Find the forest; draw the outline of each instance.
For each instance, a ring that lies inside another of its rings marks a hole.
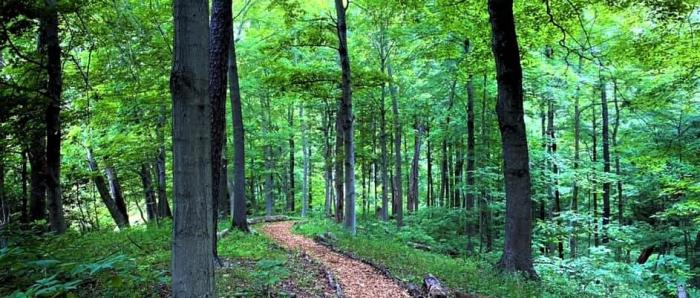
[[[700,297],[700,0],[10,0],[0,0],[0,297]]]

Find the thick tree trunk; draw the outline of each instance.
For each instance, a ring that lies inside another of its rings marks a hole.
[[[516,35],[512,0],[489,0],[488,4],[492,31],[492,48],[496,63],[498,90],[497,114],[502,138],[506,200],[506,215],[504,249],[499,266],[507,271],[520,271],[532,277],[536,276],[532,261],[531,244],[531,211],[529,159],[524,118],[522,76],[518,44]]]
[[[230,47],[232,28],[232,21],[231,0],[212,0],[211,5],[211,14],[209,30],[209,102],[211,106],[211,128],[210,132],[211,142],[211,167],[212,215],[213,233],[212,242],[214,258],[218,260],[216,231],[218,225],[219,205],[226,201],[225,180],[222,180],[224,167],[223,148],[225,141],[227,65]]]
[[[29,220],[32,221],[46,219],[46,171],[45,140],[45,132],[38,130],[32,134],[28,154],[29,161],[31,169],[30,176],[30,185],[29,216]]]
[[[231,207],[233,211],[232,216],[232,226],[242,231],[248,232],[246,199],[245,194],[245,187],[246,183],[245,176],[245,136],[242,113],[242,108],[235,43],[235,39],[232,32],[231,36],[230,51],[228,58],[228,73],[230,96],[232,120],[233,164],[233,186]],[[251,194],[254,204],[254,183],[251,183]]]
[[[154,188],[151,177],[151,172],[148,167],[145,163],[141,165],[139,173],[142,183],[144,192],[144,196],[146,204],[147,217],[149,222],[158,220],[157,211],[157,206]]]
[[[215,297],[213,242],[211,237],[215,237],[213,224],[211,150],[211,110],[208,93],[209,56],[208,49],[209,33],[208,1],[175,0],[173,4],[174,12],[174,55],[170,83],[173,105],[173,193],[175,209],[173,227],[172,262],[172,297]]]
[[[605,176],[609,174],[611,169],[610,162],[609,130],[609,120],[606,89],[606,84],[601,81],[601,99],[602,121],[602,137],[604,169]],[[603,183],[603,214],[602,225],[603,231],[602,242],[606,243],[610,240],[607,231],[607,226],[610,221],[611,212],[610,205],[610,198],[611,186],[609,180],[605,179]]]
[[[407,208],[409,212],[413,212],[418,210],[419,200],[419,189],[418,185],[419,181],[419,170],[420,154],[422,142],[422,137],[424,130],[423,124],[416,122],[416,130],[414,147],[413,158],[411,166],[411,173],[409,181],[409,187],[408,204]]]
[[[48,84],[47,93],[49,98],[49,102],[46,112],[46,128],[47,132],[46,151],[46,165],[47,204],[49,217],[49,221],[52,231],[60,234],[64,232],[67,228],[64,216],[60,179],[61,161],[61,121],[60,117],[62,84],[61,57],[61,51],[58,33],[58,15],[57,11],[56,0],[46,0],[48,12],[42,19],[47,57]]]
[[[355,168],[354,137],[352,102],[352,96],[351,73],[347,42],[346,6],[345,8],[342,0],[335,0],[335,5],[337,20],[337,33],[339,44],[338,51],[342,73],[341,84],[341,90],[342,92],[341,101],[343,108],[343,115],[342,121],[344,137],[344,176],[345,182],[344,203],[345,207],[344,226],[348,230],[354,235],[356,233],[355,212]]]
[[[125,213],[123,213],[111,195],[106,182],[99,169],[90,149],[87,149],[87,158],[88,166],[92,174],[92,179],[100,196],[101,199],[105,205],[118,228],[121,229],[127,228],[129,225],[128,219]]]

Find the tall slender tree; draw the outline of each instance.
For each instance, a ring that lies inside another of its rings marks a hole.
[[[46,7],[47,11],[45,15],[41,20],[44,31],[43,35],[46,48],[47,59],[46,68],[48,72],[48,79],[47,94],[49,98],[49,102],[46,112],[46,128],[47,132],[46,147],[46,165],[47,204],[49,216],[49,221],[52,231],[59,234],[64,233],[67,227],[64,216],[60,178],[61,166],[61,119],[60,115],[61,107],[62,80],[61,59],[61,51],[59,39],[58,16],[56,0],[46,0]]]
[[[350,1],[335,0],[336,17],[337,35],[339,44],[338,51],[342,73],[341,84],[341,102],[343,113],[342,123],[344,136],[343,140],[344,146],[344,155],[345,203],[344,227],[354,235],[356,233],[355,202],[355,163],[354,140],[353,115],[352,108],[352,95],[351,72],[347,41],[347,33],[346,12]]]
[[[228,56],[228,75],[230,94],[232,120],[233,144],[233,183],[232,200],[231,205],[233,210],[232,215],[232,223],[234,227],[248,233],[249,229],[247,222],[247,210],[245,192],[246,181],[245,178],[245,134],[243,122],[242,104],[237,63],[236,48],[235,44],[236,40],[233,31],[230,35],[230,52]]]

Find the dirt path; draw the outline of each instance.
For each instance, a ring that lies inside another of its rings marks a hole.
[[[366,264],[359,261],[353,260],[332,251],[325,247],[318,244],[311,240],[300,235],[292,234],[291,229],[293,222],[284,222],[270,223],[263,226],[261,230],[281,246],[293,250],[298,249],[306,253],[318,261],[331,270],[338,280],[346,297],[409,297],[408,293],[397,284],[377,270]]]

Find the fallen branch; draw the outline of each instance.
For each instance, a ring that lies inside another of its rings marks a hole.
[[[335,294],[337,298],[344,298],[344,294],[343,294],[341,286],[339,282],[337,282],[333,275],[331,271],[324,267],[322,267],[322,269],[326,275],[327,276],[330,287],[333,289]]]
[[[406,243],[413,248],[425,251],[432,251],[432,247],[423,243],[411,242]]]

